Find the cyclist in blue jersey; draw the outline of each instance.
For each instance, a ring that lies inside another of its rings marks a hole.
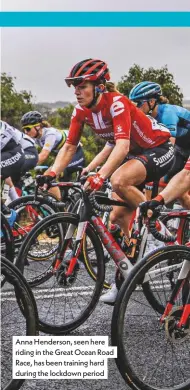
[[[162,95],[162,91],[160,85],[156,83],[148,81],[144,81],[136,85],[130,92],[129,97],[145,114],[150,115],[154,118],[159,122],[163,124],[170,130],[171,136],[175,138],[175,161],[166,178],[165,177],[166,183],[176,174],[183,169],[189,157],[190,153],[190,111],[180,106],[174,105],[169,104],[169,100]],[[180,198],[184,206],[190,208],[190,198],[186,193]]]

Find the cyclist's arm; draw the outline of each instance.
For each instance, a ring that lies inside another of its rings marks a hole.
[[[85,170],[92,171],[99,166],[108,158],[112,151],[114,147],[114,145],[106,144],[102,150],[90,163],[85,169]]]
[[[66,142],[60,150],[56,158],[51,170],[57,175],[59,175],[68,165],[71,161],[77,149],[77,145],[70,144]]]
[[[129,151],[130,141],[126,139],[118,139],[117,141],[116,139],[116,144],[114,148],[111,153],[106,162],[99,171],[99,173],[102,177],[106,178],[110,176],[120,165],[121,164],[128,153]]]
[[[73,157],[76,152],[77,148],[79,142],[83,127],[83,123],[80,118],[80,112],[78,115],[76,108],[75,108],[73,112],[67,140],[66,142],[60,150],[58,154],[52,167],[52,171],[57,175],[61,173],[68,165],[71,161]]]
[[[38,159],[38,165],[41,165],[49,156],[51,152],[56,144],[56,135],[54,134],[48,134],[45,139],[43,148],[39,154]]]
[[[162,116],[162,118],[161,122],[170,130],[171,136],[175,138],[177,134],[177,127],[179,120],[179,119],[176,112],[173,110],[175,109],[167,108],[167,106]]]
[[[50,152],[46,150],[41,149],[43,150],[39,153],[38,158],[38,165],[41,165],[49,156]]]

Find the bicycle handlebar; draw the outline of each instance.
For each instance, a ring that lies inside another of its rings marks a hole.
[[[150,219],[149,225],[150,231],[154,237],[160,241],[167,243],[168,242],[175,242],[176,240],[176,236],[171,236],[173,235],[167,236],[159,232],[156,227],[156,221],[158,220],[154,219]]]

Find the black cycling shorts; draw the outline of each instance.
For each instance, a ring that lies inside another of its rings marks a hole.
[[[25,162],[22,171],[24,173],[32,169],[37,166],[38,160],[38,154],[37,150],[35,146],[32,146],[27,148],[24,150],[25,158]]]
[[[168,173],[165,177],[164,180],[166,183],[174,176],[184,168],[186,163],[189,158],[190,153],[190,149],[185,150],[175,145],[174,150],[174,154],[175,158],[171,168]]]
[[[22,169],[22,167],[25,161],[25,157],[22,149],[20,145],[16,145],[12,150],[3,150],[1,153],[1,161],[0,163],[2,180],[8,177],[13,177],[17,175]]]
[[[20,180],[23,174],[24,174],[35,167],[37,165],[38,159],[38,154],[37,150],[35,146],[32,146],[24,149],[24,152],[25,160],[20,171],[17,172],[17,174],[11,175],[12,180],[14,184],[18,186]]]
[[[141,154],[135,155],[133,155],[129,154],[126,159],[125,162],[130,160],[132,159],[136,159],[140,161],[145,166],[147,173],[146,179],[145,182],[156,181],[157,181],[162,177],[167,174],[170,168],[171,168],[174,161],[174,148],[171,142],[167,140],[167,142],[156,147],[155,148],[147,149],[141,152]]]

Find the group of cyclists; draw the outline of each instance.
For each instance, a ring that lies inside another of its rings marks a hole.
[[[78,104],[73,111],[69,131],[54,129],[38,111],[32,111],[25,113],[21,119],[22,133],[1,120],[1,175],[3,179],[10,177],[13,182],[10,189],[14,187],[15,180],[19,180],[18,176],[38,165],[44,164],[51,152],[55,155],[54,163],[41,178],[41,186],[47,190],[57,176],[64,172],[67,179],[67,173],[73,173],[79,166],[83,166],[82,175],[89,173],[84,186],[87,191],[96,191],[101,189],[105,179],[109,178],[113,189],[112,197],[119,200],[125,200],[129,205],[128,209],[121,207],[114,207],[110,215],[110,223],[119,225],[127,237],[129,233],[129,225],[133,211],[144,201],[143,208],[150,217],[157,205],[166,204],[179,197],[183,205],[190,210],[190,111],[182,107],[169,104],[168,100],[162,96],[162,91],[160,85],[154,82],[145,81],[138,84],[130,91],[129,98],[120,93],[110,79],[110,74],[107,64],[101,60],[88,58],[74,65],[65,81],[69,87],[73,86]],[[101,152],[85,167],[84,155],[80,141],[84,124],[89,125],[95,133],[105,140],[105,145]],[[147,182],[157,181],[161,179],[166,184],[165,188],[153,199],[147,201],[143,190]],[[112,290],[101,296],[101,302],[110,303],[115,301],[117,290],[115,284]],[[98,166],[102,166],[95,175],[90,175]],[[36,148],[36,144],[41,150],[38,155]],[[56,194],[59,198],[59,189]]]

